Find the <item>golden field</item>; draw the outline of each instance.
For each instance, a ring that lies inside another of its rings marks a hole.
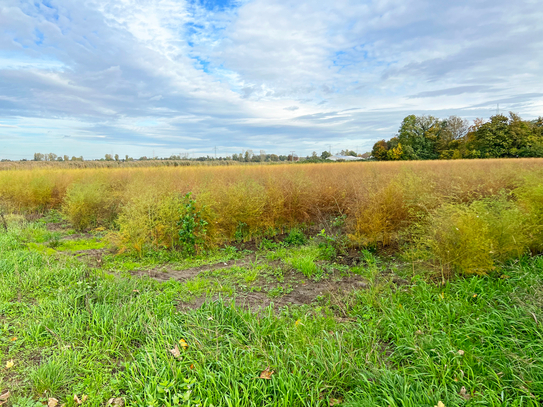
[[[206,239],[208,246],[223,244],[241,236],[246,239],[272,235],[293,227],[321,227],[340,217],[344,221],[344,231],[351,245],[376,247],[409,243],[406,256],[437,259],[440,267],[457,268],[470,272],[484,272],[493,269],[497,261],[539,250],[543,212],[543,159],[493,159],[483,160],[337,163],[333,164],[282,165],[115,168],[35,168],[0,172],[0,201],[6,212],[21,213],[43,213],[52,209],[60,210],[77,230],[105,227],[114,231],[113,241],[119,249],[138,251],[176,248],[178,244],[178,224],[182,197],[190,191],[207,225]],[[469,253],[473,261],[464,261],[462,253]]]

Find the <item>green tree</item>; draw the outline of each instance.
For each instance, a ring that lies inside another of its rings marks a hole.
[[[475,131],[474,136],[473,144],[483,157],[492,157],[496,158],[517,156],[531,146],[534,141],[532,127],[517,115],[510,113],[510,118],[501,114],[495,115],[490,118],[490,121],[483,124]]]
[[[405,159],[413,159],[418,160],[431,159],[435,159],[439,158],[439,150],[438,146],[445,123],[441,120],[432,116],[419,116],[411,115],[404,118],[402,123],[398,132],[398,142],[404,146],[404,151]],[[412,147],[409,149],[406,147]]]
[[[327,151],[323,151],[320,156],[322,160],[323,159],[324,160],[333,155],[331,153]]]

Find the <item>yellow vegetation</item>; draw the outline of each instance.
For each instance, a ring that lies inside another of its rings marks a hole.
[[[177,248],[180,197],[191,191],[208,223],[207,235],[210,245],[230,241],[241,231],[245,239],[302,224],[318,224],[332,217],[346,215],[346,232],[353,243],[359,245],[389,245],[399,241],[400,232],[410,231],[411,235],[446,266],[470,272],[483,272],[492,268],[495,261],[510,257],[511,251],[540,250],[543,232],[536,228],[530,230],[531,235],[517,238],[519,231],[506,223],[515,224],[528,217],[521,225],[533,224],[535,218],[543,222],[543,159],[498,159],[406,162],[373,162],[297,165],[161,167],[63,169],[35,168],[31,170],[0,171],[0,203],[12,213],[43,212],[53,208],[61,209],[76,228],[81,229],[106,226],[116,230],[116,243],[121,249],[141,251],[144,247],[157,248]],[[501,204],[476,202],[494,196]],[[521,242],[512,250],[508,234]],[[410,228],[419,225],[416,233]]]

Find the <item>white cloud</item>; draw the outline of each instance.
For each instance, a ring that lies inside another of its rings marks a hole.
[[[115,147],[116,152],[143,155],[151,144],[164,155],[184,150],[207,155],[210,145],[220,145],[223,155],[247,148],[281,152],[297,148],[301,154],[325,148],[330,142],[344,148],[356,143],[366,149],[377,139],[390,137],[404,116],[411,113],[456,114],[469,118],[491,115],[497,103],[529,117],[542,115],[543,73],[543,13],[537,2],[478,1],[378,0],[373,1],[341,0],[327,3],[303,0],[256,0],[217,4],[178,0],[94,0],[90,2],[5,0],[0,7],[0,26],[4,30],[0,38],[0,115],[16,127],[1,126],[4,133],[26,140],[8,145],[11,154],[31,156],[34,151],[70,147],[69,155],[101,156]],[[61,143],[43,133],[69,136],[70,143]],[[158,125],[137,125],[154,122]]]

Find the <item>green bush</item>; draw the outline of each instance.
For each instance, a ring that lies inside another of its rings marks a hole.
[[[290,231],[289,235],[285,238],[284,243],[289,246],[299,246],[304,245],[307,241],[306,237],[302,231],[298,229],[295,228]]]

